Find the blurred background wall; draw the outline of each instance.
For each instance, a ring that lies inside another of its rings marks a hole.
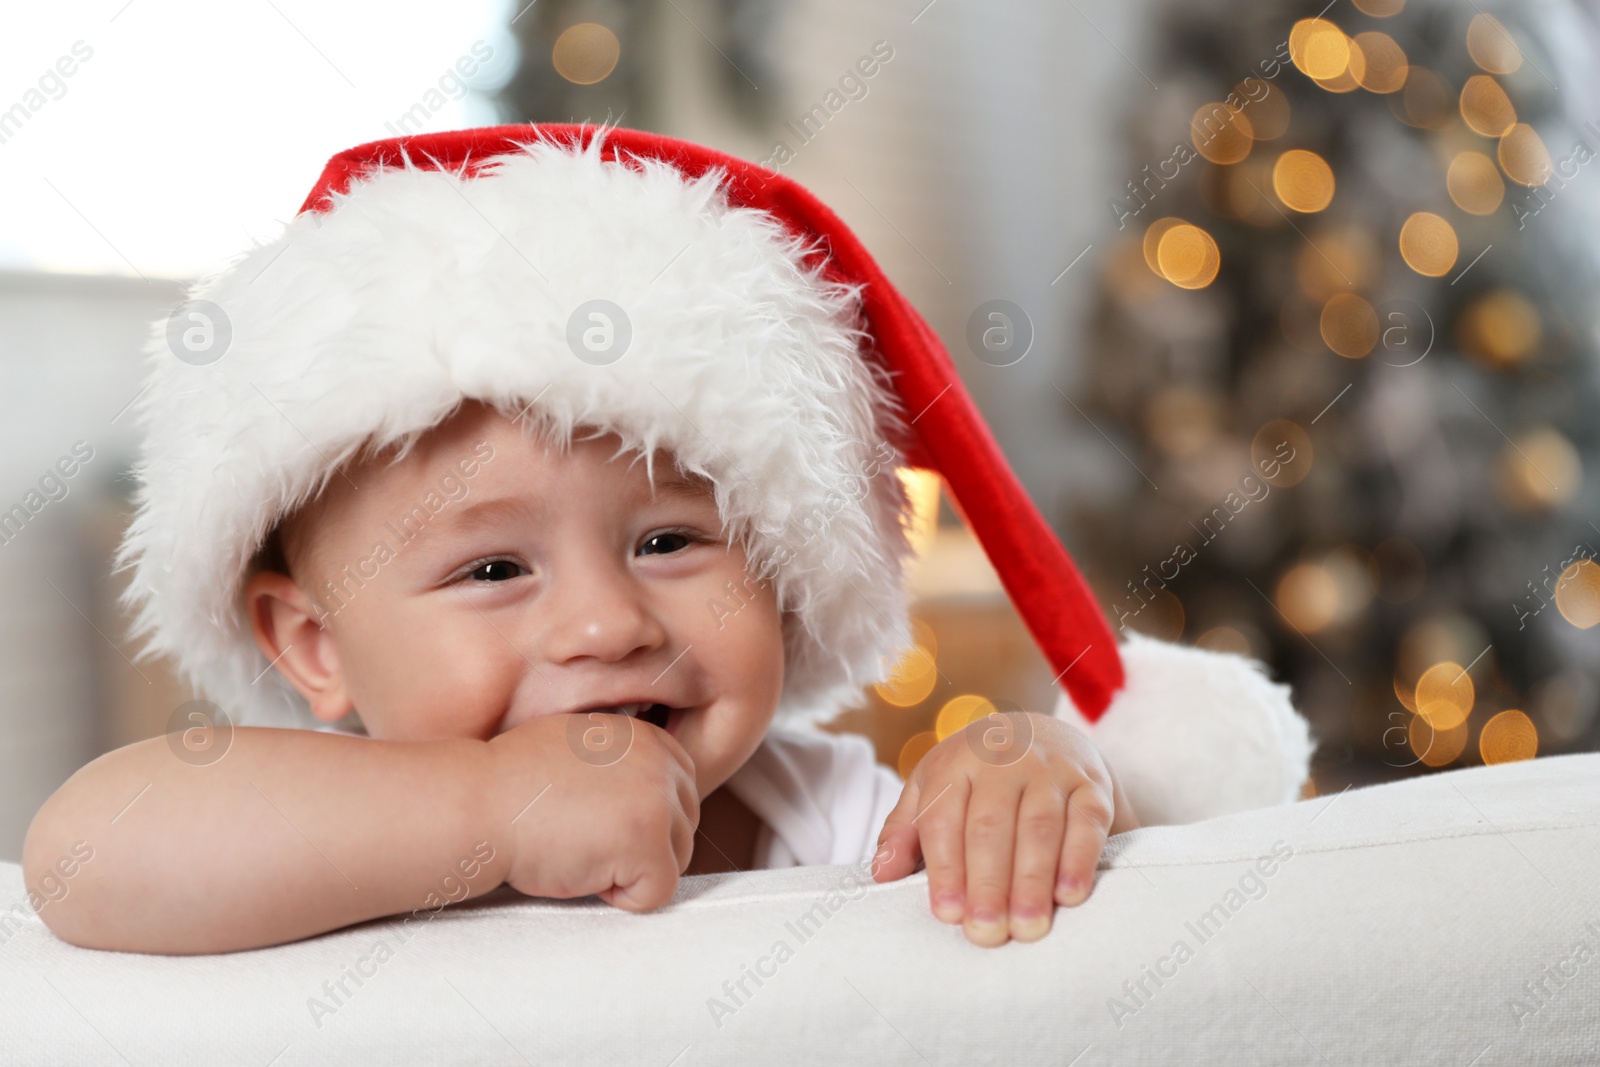
[[[0,103],[0,407],[0,507],[24,513],[0,549],[0,858],[17,858],[31,812],[74,769],[106,749],[161,732],[186,694],[158,664],[134,665],[108,561],[126,517],[134,442],[118,418],[140,388],[140,341],[180,301],[184,286],[282,225],[333,152],[371,139],[502,121],[607,120],[704,142],[791,174],[840,212],[941,335],[1023,482],[1080,563],[1114,624],[1258,657],[1293,690],[1321,741],[1312,791],[1460,765],[1595,747],[1600,688],[1600,534],[1595,477],[1595,155],[1600,149],[1593,8],[1571,2],[1500,8],[1435,0],[1078,3],[856,5],[837,0],[543,0],[535,6],[478,0],[424,13],[362,4],[148,5],[118,1],[33,14],[0,45],[13,85]],[[916,649],[834,727],[863,731],[902,773],[935,741],[1001,702],[1045,709],[1052,677],[935,481],[922,477]]]

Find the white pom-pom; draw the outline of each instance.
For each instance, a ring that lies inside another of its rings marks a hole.
[[[1064,692],[1053,714],[1076,724],[1091,736],[1113,770],[1143,825],[1182,824],[1245,810],[1293,802],[1298,799],[1308,776],[1314,746],[1307,722],[1291,705],[1289,686],[1271,681],[1263,664],[1242,656],[1167,643],[1129,631],[1120,649],[1127,681],[1098,722],[1090,726]]]

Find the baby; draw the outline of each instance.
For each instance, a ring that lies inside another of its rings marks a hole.
[[[232,684],[241,705],[281,678],[321,728],[232,727],[226,715],[198,714],[193,727],[107,753],[76,773],[37,813],[24,846],[24,877],[34,886],[79,839],[92,841],[95,856],[41,915],[60,937],[86,947],[161,953],[225,952],[272,945],[431,905],[444,878],[467,900],[506,885],[529,896],[596,896],[619,908],[646,912],[672,899],[680,876],[813,862],[866,863],[881,882],[927,867],[931,911],[981,946],[1043,937],[1056,907],[1085,900],[1107,836],[1139,825],[1120,785],[1087,736],[1063,720],[1035,712],[998,713],[940,741],[902,785],[860,739],[774,726],[801,672],[823,673],[813,648],[831,638],[801,617],[814,603],[791,593],[809,557],[768,551],[759,523],[730,519],[737,505],[699,459],[566,413],[568,434],[544,418],[560,404],[528,387],[513,396],[464,390],[440,418],[418,420],[403,448],[374,432],[330,463],[308,414],[300,422],[272,406],[312,450],[274,424],[284,455],[320,476],[293,508],[251,511],[250,557],[234,599],[264,667]],[[186,437],[172,448],[194,466],[172,480],[215,478],[193,521],[200,526],[247,494],[240,480],[310,486],[267,452],[234,457],[236,476],[224,480]],[[170,552],[164,596],[211,588],[205,567],[233,567],[194,549]],[[861,526],[903,540],[902,516],[884,510]],[[376,400],[352,391],[348,401],[308,400],[323,417]],[[871,481],[871,503],[902,500],[887,469]],[[248,349],[221,358],[215,389],[251,357]],[[172,417],[202,402],[183,378]],[[580,353],[570,373],[618,376]],[[383,224],[377,197],[349,225]],[[810,399],[799,393],[792,419],[803,423]],[[839,517],[829,536],[841,543],[851,532]],[[856,414],[888,408],[878,394]],[[238,620],[211,612],[223,632]]]

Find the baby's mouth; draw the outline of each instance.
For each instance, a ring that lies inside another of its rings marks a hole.
[[[646,722],[665,730],[674,709],[661,703],[634,703],[604,708],[590,709],[597,712],[623,714]]]

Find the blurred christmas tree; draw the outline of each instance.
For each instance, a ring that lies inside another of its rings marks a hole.
[[[1352,761],[1330,777],[1360,781],[1420,769],[1595,746],[1600,674],[1600,527],[1595,526],[1600,418],[1595,183],[1600,181],[1600,100],[1572,81],[1594,68],[1592,27],[1577,9],[1555,4],[1490,13],[1476,4],[1362,0],[1308,19],[1303,4],[1181,1],[1172,5],[1156,31],[1161,100],[1181,108],[1132,116],[1131,178],[1109,207],[1122,239],[1105,272],[1089,373],[1074,402],[1124,453],[1122,490],[1090,500],[1069,517],[1109,617],[1126,627],[1259,656],[1289,683],[1323,745],[1321,760]]]

